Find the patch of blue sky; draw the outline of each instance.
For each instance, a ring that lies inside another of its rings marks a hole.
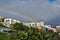
[[[53,4],[54,2],[55,4],[56,0],[49,0],[49,2]]]

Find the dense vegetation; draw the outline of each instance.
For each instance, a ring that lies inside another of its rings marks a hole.
[[[46,31],[36,28],[30,27],[30,28],[26,26],[21,23],[17,23],[13,25],[10,26],[14,26],[12,28],[17,31],[13,32],[3,33],[0,33],[0,40],[56,40],[60,40],[59,38],[60,38],[60,36],[57,34],[59,33],[55,33],[52,31]]]

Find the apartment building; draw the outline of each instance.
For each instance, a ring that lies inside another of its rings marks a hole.
[[[12,18],[5,18],[4,21],[4,25],[8,27],[10,27],[10,25],[16,23],[16,22],[20,23],[20,21]]]

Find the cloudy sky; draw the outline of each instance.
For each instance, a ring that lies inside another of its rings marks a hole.
[[[60,20],[59,22],[60,18],[59,19],[60,15],[60,0],[57,0],[53,3],[49,2],[49,0],[0,0],[0,15],[6,16],[8,16],[12,17],[10,16],[15,17],[19,19],[18,17],[21,17],[26,18],[32,20],[38,21],[42,20],[46,22],[46,23],[55,24],[60,24]],[[7,14],[8,14],[9,15],[7,15]]]

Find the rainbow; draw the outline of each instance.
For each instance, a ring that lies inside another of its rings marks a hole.
[[[14,10],[12,10],[0,8],[0,11],[3,12],[4,12],[12,14],[23,17],[30,20],[34,20],[32,18],[23,14],[21,14],[18,12]]]

